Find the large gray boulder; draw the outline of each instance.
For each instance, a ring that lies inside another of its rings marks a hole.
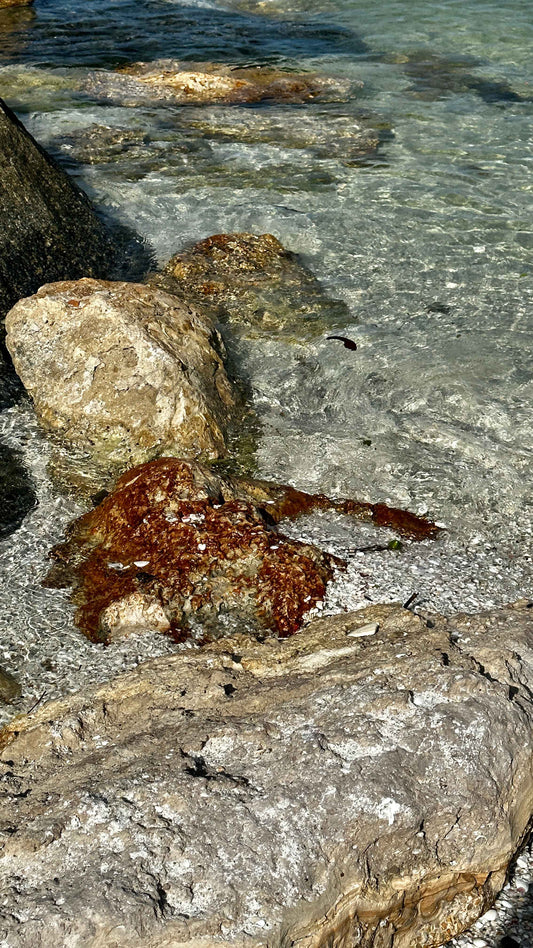
[[[139,284],[82,279],[45,285],[33,296],[18,302],[6,316],[6,342],[16,370],[34,402],[37,415],[44,425],[58,433],[66,442],[86,449],[98,462],[123,469],[163,453],[214,458],[224,453],[224,430],[235,404],[235,397],[223,364],[223,342],[207,317],[201,317],[192,307],[160,290]]]
[[[6,104],[0,99],[0,315],[4,315],[17,300],[32,293],[44,283],[62,279],[74,279],[80,276],[108,275],[110,271],[110,242],[103,225],[94,212],[87,197],[45,152],[26,130]]]
[[[33,139],[7,105],[0,98],[0,321],[17,300],[34,292],[43,284],[50,281],[83,276],[110,276],[114,265],[113,249],[103,225],[94,212],[86,196]],[[0,322],[0,409],[11,402],[16,392],[3,344],[3,329]]]
[[[105,685],[45,706],[1,731],[4,788],[0,811],[0,940],[4,948],[90,948],[206,946],[364,946],[368,948],[428,948],[442,944],[484,912],[505,880],[507,867],[530,826],[533,798],[532,759],[533,611],[524,603],[484,615],[423,619],[398,606],[380,606],[315,622],[293,638],[251,643],[243,635],[147,663]]]

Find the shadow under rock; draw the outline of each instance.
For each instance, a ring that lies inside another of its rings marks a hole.
[[[4,540],[19,528],[27,514],[36,506],[37,501],[31,478],[23,465],[17,452],[0,441],[0,540]]]

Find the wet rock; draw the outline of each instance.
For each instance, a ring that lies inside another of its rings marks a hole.
[[[189,250],[174,256],[161,273],[150,277],[148,282],[188,297],[215,319],[270,333],[281,333],[298,338],[311,334],[318,334],[335,325],[345,325],[349,317],[348,307],[342,302],[328,298],[318,280],[299,261],[297,255],[287,251],[275,237],[269,234],[259,236],[243,233],[214,235],[196,244]]]
[[[295,73],[270,67],[230,67],[222,64],[182,62],[168,59],[149,63],[141,62],[127,65],[115,72],[93,72],[88,78],[85,90],[94,97],[128,106],[134,106],[154,102],[181,104],[210,103],[244,104],[270,100],[299,103],[319,98],[346,99],[352,87],[351,82],[323,77],[309,73]]]
[[[21,695],[22,691],[21,686],[15,677],[0,666],[0,700],[8,703]]]
[[[0,9],[9,7],[24,6],[28,6],[32,4],[34,0],[0,0]]]
[[[147,629],[172,633],[178,638],[195,631],[200,636],[221,634],[228,621],[247,623],[252,631],[269,630],[281,635],[292,634],[301,624],[303,616],[324,597],[327,580],[332,576],[331,559],[316,548],[280,536],[272,527],[272,520],[238,488],[240,483],[221,478],[201,466],[170,458],[163,458],[129,471],[119,479],[115,490],[94,509],[70,526],[67,542],[53,551],[58,564],[47,580],[49,586],[73,582],[78,624],[91,639],[108,641]]]
[[[109,683],[44,706],[2,730],[2,761],[6,776],[0,813],[2,839],[0,933],[9,948],[71,948],[83,944],[153,948],[174,945],[307,946],[434,948],[465,929],[489,907],[530,824],[532,791],[533,662],[531,609],[508,608],[477,616],[434,617],[434,628],[400,606],[377,606],[316,622],[289,639],[254,644],[241,635],[151,661]],[[370,638],[351,638],[351,630],[372,621],[380,630]]]
[[[185,303],[157,289],[138,284],[84,279],[45,285],[35,295],[16,304],[6,318],[7,342],[16,370],[33,399],[38,417],[48,428],[60,434],[64,442],[84,447],[102,466],[124,468],[162,453],[215,458],[224,452],[224,429],[236,405],[233,389],[224,369],[222,341],[210,322]]]
[[[33,139],[6,104],[0,100],[0,176],[2,183],[0,194],[0,317],[4,315],[17,300],[34,292],[44,283],[62,279],[74,279],[80,276],[109,275],[113,264],[113,250],[103,226],[94,213],[87,198]]]
[[[17,453],[0,441],[0,540],[5,539],[19,528],[25,517],[36,505],[37,501],[31,480]]]
[[[329,508],[391,526],[417,538],[437,535],[434,525],[405,511],[351,501],[333,501],[323,495],[313,495],[260,480],[223,477],[198,464],[172,458],[162,458],[126,472],[98,507],[70,525],[66,541],[52,551],[56,564],[48,576],[47,586],[73,585],[79,627],[93,640],[109,642],[143,630],[169,632],[179,639],[191,633],[200,638],[218,636],[232,624],[246,624],[252,633],[268,631],[284,636],[292,634],[301,626],[304,616],[322,600],[336,560],[312,546],[285,538],[273,528],[283,517],[293,517],[314,508]]]

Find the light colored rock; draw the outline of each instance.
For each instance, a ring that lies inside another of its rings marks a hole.
[[[0,811],[0,941],[5,948],[158,948],[234,946],[425,948],[440,945],[484,914],[505,881],[507,866],[529,827],[533,803],[532,755],[533,611],[524,605],[478,616],[432,617],[431,624],[399,606],[380,606],[315,622],[291,639],[251,644],[243,635],[152,661],[105,685],[45,706],[1,731],[4,788]],[[368,639],[350,639],[349,630],[376,621],[380,632]]]
[[[353,85],[347,80],[337,80],[308,73],[295,73],[271,67],[251,67],[235,68],[212,62],[195,63],[166,59],[152,62],[142,62],[130,64],[115,72],[96,71],[88,77],[86,89],[93,96],[127,105],[135,105],[156,101],[195,104],[222,103],[233,104],[258,102],[268,98],[279,101],[302,102],[317,98],[346,99]]]
[[[201,317],[193,308],[161,291],[143,285],[84,279],[43,286],[35,295],[16,304],[6,318],[7,342],[16,370],[34,402],[38,416],[44,425],[60,434],[66,442],[81,446],[105,464],[127,467],[162,453],[213,458],[224,453],[224,430],[235,405],[234,393],[223,366],[223,343],[207,317]]]

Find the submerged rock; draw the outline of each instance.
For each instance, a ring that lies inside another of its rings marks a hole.
[[[225,451],[224,430],[237,402],[225,371],[223,342],[206,317],[198,314],[191,306],[157,289],[138,284],[84,279],[45,285],[35,295],[16,304],[6,318],[7,344],[17,371],[32,398],[40,421],[67,442],[85,448],[101,465],[123,469],[164,452],[188,456],[217,457]]]
[[[432,625],[399,606],[378,606],[316,622],[291,639],[253,643],[240,635],[149,662],[110,682],[45,706],[3,729],[1,763],[6,776],[0,812],[0,936],[10,948],[73,948],[82,944],[155,948],[167,946],[338,946],[342,948],[434,948],[470,926],[489,906],[505,881],[508,866],[529,830],[533,794],[531,736],[533,724],[533,614],[525,605],[476,616],[432,617]],[[380,626],[370,638],[351,634],[370,622]]]
[[[15,677],[0,666],[0,700],[8,703],[21,695],[22,689],[20,684]]]
[[[407,55],[400,55],[396,60],[402,63],[405,71],[411,81],[409,92],[418,98],[431,101],[452,94],[476,93],[486,104],[513,103],[531,101],[531,96],[522,96],[513,89],[507,80],[494,79],[477,75],[471,70],[479,65],[478,61],[468,56],[448,57],[442,56],[431,50],[421,49]]]
[[[30,477],[16,452],[0,441],[0,540],[5,539],[18,529],[26,516],[36,505],[37,501]]]
[[[297,255],[287,251],[275,237],[269,234],[258,236],[245,233],[214,235],[196,244],[189,250],[174,256],[160,273],[149,278],[149,283],[186,296],[216,319],[272,333],[285,333],[299,338],[310,333],[317,334],[336,325],[344,326],[350,317],[346,303],[328,298],[316,277],[299,262]]]
[[[382,139],[392,135],[390,128],[384,120],[368,114],[339,113],[335,110],[313,110],[293,111],[269,109],[245,110],[218,110],[206,115],[205,110],[192,110],[182,118],[187,127],[215,140],[253,143],[264,143],[290,149],[305,149],[311,152],[314,159],[337,159],[346,164],[356,163],[375,156]]]
[[[43,284],[55,280],[109,274],[114,260],[113,250],[103,225],[96,216],[87,198],[27,132],[11,110],[0,99],[0,177],[2,181],[0,192],[0,316],[4,315],[17,300],[34,292]]]
[[[93,510],[69,526],[67,541],[52,552],[56,563],[46,582],[53,586],[73,585],[79,627],[93,640],[108,642],[132,633],[150,630],[170,633],[178,639],[192,633],[203,638],[222,634],[230,623],[245,623],[252,633],[268,631],[284,636],[295,633],[301,625],[304,616],[322,600],[336,560],[313,546],[286,538],[273,529],[276,522],[315,508],[330,508],[399,529],[402,533],[418,538],[435,536],[439,531],[432,524],[405,511],[351,501],[333,501],[323,495],[310,495],[292,488],[258,480],[221,477],[201,465],[172,458],[162,458],[127,472],[120,478],[114,491]]]
[[[308,73],[296,73],[271,67],[231,67],[215,63],[193,63],[166,59],[149,63],[141,62],[127,65],[115,72],[98,71],[90,74],[84,90],[98,98],[132,106],[154,102],[181,104],[194,103],[223,103],[240,104],[271,100],[299,103],[318,98],[345,99],[349,94],[353,84],[345,80],[337,80]]]

